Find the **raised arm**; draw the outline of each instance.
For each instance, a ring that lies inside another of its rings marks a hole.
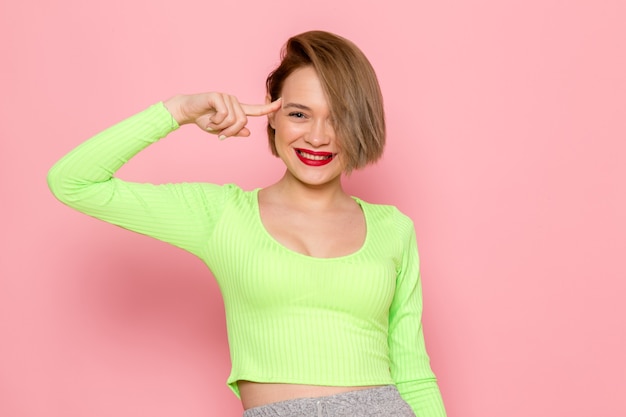
[[[246,127],[247,117],[265,114],[281,106],[276,102],[265,105],[242,105],[234,97],[216,93],[206,93],[193,95],[177,96],[163,103],[159,103],[99,133],[73,150],[54,165],[47,176],[51,191],[61,202],[86,214],[137,232],[163,240],[199,255],[221,212],[221,205],[228,188],[210,184],[169,184],[159,185],[126,182],[114,177],[115,172],[138,152],[177,129],[181,124],[196,123],[204,129],[211,128],[213,133],[223,136],[245,136],[250,134]]]

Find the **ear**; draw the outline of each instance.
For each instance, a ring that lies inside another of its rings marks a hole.
[[[269,125],[270,125],[272,129],[275,129],[274,122],[275,111],[267,115]],[[265,104],[268,104],[272,102],[271,97],[268,93],[265,98]]]

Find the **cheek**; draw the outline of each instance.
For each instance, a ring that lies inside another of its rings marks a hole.
[[[345,154],[342,152],[337,155],[337,161],[340,168],[342,172],[346,172],[347,162],[345,158]]]
[[[280,142],[290,143],[297,140],[305,134],[306,130],[303,124],[290,123],[286,121],[281,121],[277,120],[275,124],[274,123],[276,139],[282,141]]]
[[[293,142],[290,138],[291,137],[288,131],[279,123],[275,124],[274,144],[277,151],[279,157],[284,158],[289,149],[289,145]]]

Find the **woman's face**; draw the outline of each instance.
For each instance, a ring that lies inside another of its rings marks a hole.
[[[338,147],[329,106],[317,74],[312,67],[303,67],[293,72],[284,82],[282,90],[282,107],[276,112],[269,116],[270,124],[275,130],[275,143],[278,154],[285,164],[289,175],[300,182],[312,186],[332,185],[339,184],[341,175],[345,168],[340,151]]]

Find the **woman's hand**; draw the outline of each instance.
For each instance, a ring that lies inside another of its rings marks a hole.
[[[280,99],[268,104],[257,105],[240,104],[235,96],[222,93],[211,92],[191,95],[176,95],[163,103],[170,112],[179,125],[194,123],[205,131],[219,135],[220,140],[232,136],[248,137],[250,132],[246,127],[248,116],[263,116],[277,111],[281,106]]]

